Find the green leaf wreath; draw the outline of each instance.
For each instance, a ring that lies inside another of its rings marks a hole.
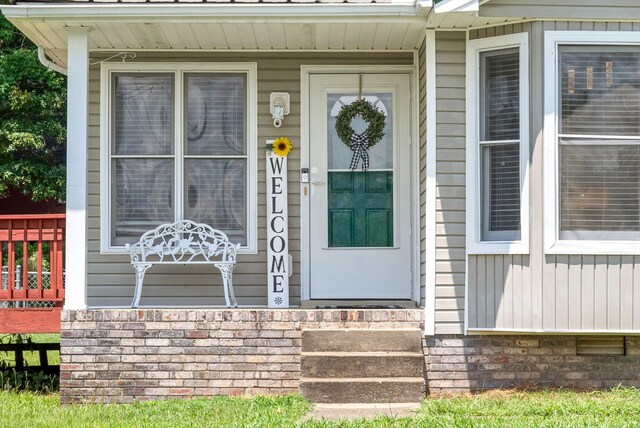
[[[343,143],[349,147],[351,146],[352,136],[356,133],[351,127],[351,122],[354,117],[359,115],[368,123],[368,127],[365,132],[368,142],[368,148],[372,147],[380,141],[384,137],[385,115],[370,102],[362,98],[350,104],[342,107],[337,117],[335,126],[337,134]]]

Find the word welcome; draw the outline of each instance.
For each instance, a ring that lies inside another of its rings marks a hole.
[[[268,253],[268,308],[289,307],[288,224],[287,197],[287,158],[276,155],[268,152],[266,161],[267,181],[267,231]]]

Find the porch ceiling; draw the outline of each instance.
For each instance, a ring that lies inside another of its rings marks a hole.
[[[255,22],[210,22],[206,23],[152,22],[84,22],[82,26],[88,26],[93,29],[89,34],[89,50],[169,50],[173,51],[188,50],[411,50],[419,47],[424,37],[424,21],[416,19],[408,22],[318,23]],[[43,47],[56,63],[62,65],[66,63],[66,27],[75,23],[23,22],[18,25],[22,31],[39,46]]]
[[[505,18],[478,17],[474,12],[436,13],[432,7],[423,7],[429,3],[397,0],[375,4],[368,3],[252,4],[157,4],[147,3],[111,4],[91,3],[87,4],[29,3],[1,7],[4,15],[60,65],[66,67],[67,27],[83,26],[93,28],[89,35],[89,49],[94,51],[147,50],[179,51],[184,50],[375,50],[414,50],[422,44],[425,28],[463,29],[507,22]]]

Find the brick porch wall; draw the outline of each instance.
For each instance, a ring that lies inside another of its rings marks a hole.
[[[221,309],[217,310],[88,310],[63,312],[61,328],[61,401],[65,403],[88,402],[127,402],[174,397],[244,394],[277,394],[297,391],[300,374],[300,343],[302,329],[363,328],[391,329],[400,328],[423,328],[423,310],[317,310]],[[640,337],[627,337],[627,356],[577,356],[575,336],[542,336],[440,336],[426,338],[424,342],[426,380],[430,393],[463,392],[520,386],[602,388],[622,384],[640,387]]]
[[[377,328],[381,329],[408,328],[424,329],[422,310],[317,310],[222,309],[218,310],[97,310],[63,311],[61,327],[61,370],[60,391],[62,403],[89,402],[128,402],[173,397],[250,394],[277,394],[297,391],[300,375],[300,352],[301,333],[303,329],[362,328]]]
[[[519,387],[556,387],[597,389],[623,385],[640,387],[640,336],[626,336],[626,356],[600,355],[577,355],[576,336],[549,336],[545,335],[529,336],[511,336],[439,336],[427,339],[424,351],[429,389],[431,393],[448,393]]]

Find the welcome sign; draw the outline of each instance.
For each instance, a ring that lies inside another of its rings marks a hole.
[[[266,158],[267,210],[268,282],[268,308],[274,308],[289,307],[289,269],[288,244],[287,179],[287,158],[279,156],[269,151]],[[268,145],[272,145],[273,141],[267,141]]]

